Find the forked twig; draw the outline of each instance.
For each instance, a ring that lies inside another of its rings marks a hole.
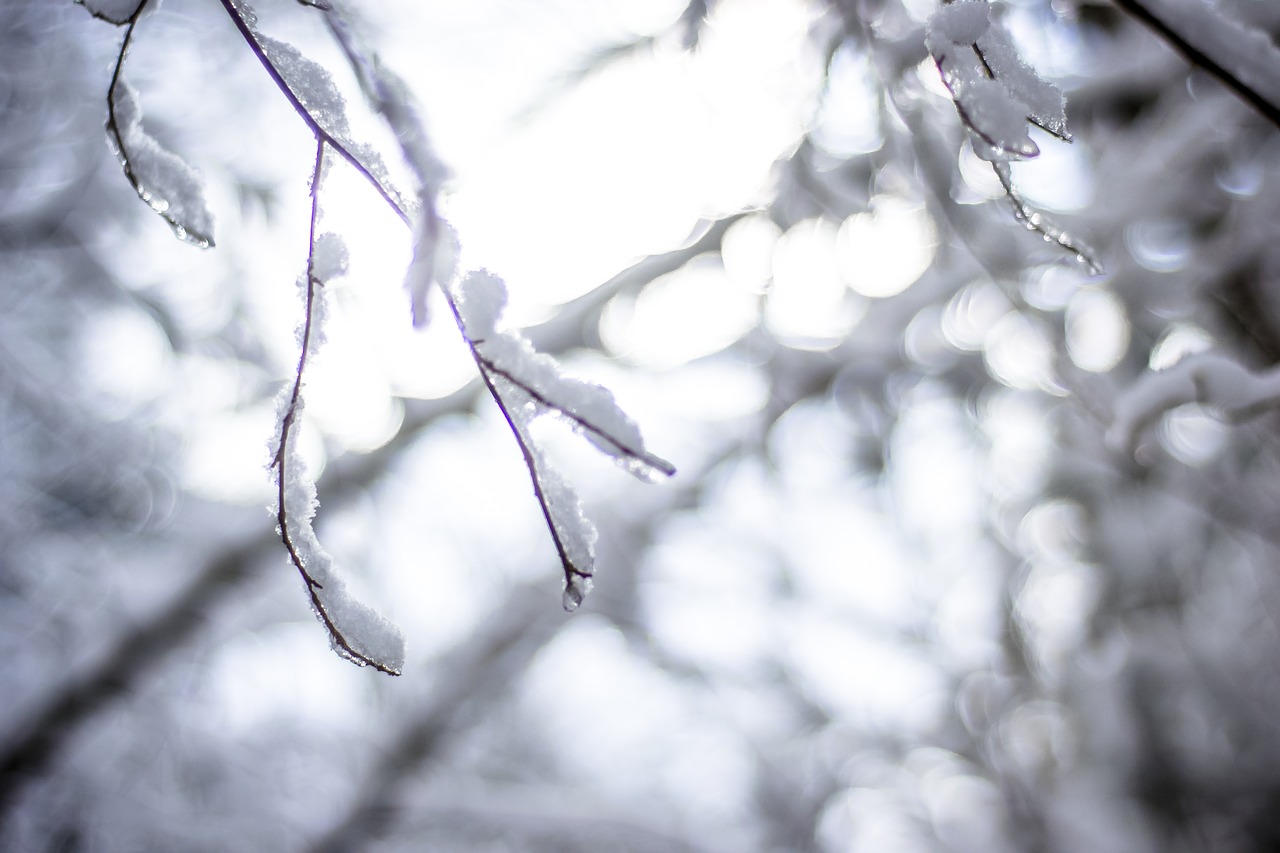
[[[499,365],[480,351],[483,341],[474,341],[472,347],[473,354],[479,364],[490,373],[500,377],[518,387],[534,401],[569,421],[584,432],[592,436],[593,440],[607,444],[623,456],[636,461],[669,477],[676,473],[676,468],[672,463],[641,448],[633,447],[578,413],[570,411],[561,404],[550,398],[525,381]]]
[[[408,225],[412,220],[411,214],[390,188],[381,181],[359,157],[355,155],[343,141],[333,136],[315,117],[293,89],[268,55],[257,34],[232,0],[219,0],[251,51],[255,55],[274,84],[315,136],[345,160],[365,178],[399,217]],[[328,5],[310,4],[325,11],[330,10]]]

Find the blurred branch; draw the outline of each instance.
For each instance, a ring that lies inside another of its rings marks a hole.
[[[1115,5],[1143,23],[1191,62],[1217,78],[1279,129],[1280,127],[1280,53],[1264,34],[1227,19],[1214,9],[1192,0],[1113,0]]]
[[[111,701],[135,688],[139,679],[201,629],[211,608],[255,575],[253,568],[276,548],[276,536],[265,533],[229,549],[207,563],[191,584],[149,619],[118,637],[103,658],[88,672],[64,681],[27,719],[6,733],[0,744],[0,824],[23,788],[44,772],[68,739],[87,721]]]
[[[484,709],[510,690],[528,664],[565,623],[566,616],[545,606],[540,596],[541,580],[516,586],[494,612],[480,621],[481,628],[450,652],[434,667],[439,672],[428,704],[384,745],[383,753],[357,788],[359,796],[348,812],[309,849],[316,853],[339,853],[368,849],[372,841],[387,834],[394,825],[402,788],[422,766],[439,757],[451,737],[484,719]]]
[[[662,276],[676,271],[700,255],[719,252],[725,235],[729,228],[750,212],[738,212],[710,222],[701,222],[685,244],[669,251],[645,256],[619,272],[586,294],[563,307],[557,316],[570,321],[577,321],[599,310],[602,305],[618,293],[636,290]],[[542,342],[537,327],[526,331],[530,340],[542,348]]]
[[[638,810],[633,814],[594,803],[588,805],[565,796],[549,796],[545,788],[507,786],[496,790],[490,784],[481,789],[434,793],[427,802],[414,802],[413,813],[417,819],[411,828],[417,832],[429,832],[442,826],[459,825],[460,830],[472,827],[528,841],[534,839],[551,845],[551,849],[625,850],[629,853],[652,851],[663,853],[710,853],[714,848],[702,845],[671,827],[661,826],[655,818]]]
[[[136,688],[138,682],[205,627],[209,612],[244,584],[259,577],[254,567],[275,554],[279,541],[275,531],[266,531],[208,560],[189,585],[147,619],[116,638],[102,658],[86,672],[69,677],[21,722],[0,736],[0,821],[22,788],[43,773],[72,735],[112,700]],[[369,486],[389,470],[394,459],[414,440],[422,429],[443,414],[467,410],[474,396],[470,388],[422,406],[416,418],[407,421],[395,439],[377,450],[361,457],[356,465],[338,466],[319,480],[320,489],[342,496]]]
[[[566,71],[546,84],[542,92],[534,96],[515,118],[517,124],[528,122],[542,113],[551,105],[572,92],[592,77],[605,71],[614,65],[653,49],[665,39],[676,37],[684,50],[694,51],[701,41],[702,33],[715,0],[690,0],[677,19],[665,28],[657,32],[606,45],[587,55],[577,66]]]

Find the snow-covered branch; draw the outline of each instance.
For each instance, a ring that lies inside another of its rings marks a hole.
[[[674,474],[674,466],[645,450],[639,430],[602,387],[564,377],[553,359],[538,354],[519,334],[494,328],[505,302],[505,284],[487,273],[473,275],[456,289],[458,247],[455,233],[439,214],[436,202],[447,172],[434,152],[421,115],[405,83],[359,42],[350,15],[336,0],[301,0],[302,5],[320,10],[372,107],[393,133],[416,181],[416,208],[394,185],[379,153],[351,138],[344,100],[327,71],[294,48],[259,31],[256,15],[247,0],[220,0],[225,11],[276,87],[315,136],[316,153],[311,185],[311,224],[307,271],[302,281],[304,310],[299,333],[300,356],[293,380],[283,393],[271,469],[276,479],[279,533],[291,562],[305,582],[313,609],[326,628],[335,651],[354,662],[398,675],[404,660],[404,637],[388,620],[349,596],[329,554],[317,542],[312,523],[317,504],[315,489],[296,450],[296,433],[303,410],[304,377],[311,356],[322,339],[323,283],[340,272],[345,255],[336,236],[318,234],[319,195],[330,155],[336,155],[358,171],[414,233],[414,257],[406,276],[414,325],[426,325],[428,292],[438,283],[490,394],[505,417],[524,456],[538,500],[565,572],[565,608],[572,610],[582,602],[593,576],[595,529],[584,516],[577,495],[552,468],[528,430],[533,419],[546,412],[562,417],[599,449],[619,460],[632,473],[650,480]],[[193,171],[142,131],[136,95],[123,81],[122,66],[137,23],[152,0],[81,0],[94,15],[126,28],[109,93],[109,132],[138,195],[168,220],[179,237],[204,246],[212,245],[211,220]]]
[[[1066,128],[1065,102],[1061,91],[1038,76],[1021,58],[1007,33],[990,18],[990,8],[986,0],[963,0],[941,6],[929,21],[925,42],[967,128],[978,138],[974,150],[986,160],[1022,159],[1036,157],[1040,151],[1027,132],[1032,123],[1067,141],[1071,138]]]
[[[533,487],[562,563],[565,582],[563,604],[567,610],[576,609],[589,591],[594,571],[595,528],[583,514],[580,502],[568,484],[552,468],[528,432],[532,421],[546,412],[563,418],[600,450],[615,458],[631,473],[645,480],[673,476],[676,470],[671,463],[647,451],[638,427],[617,405],[611,393],[600,386],[564,376],[555,360],[535,352],[526,339],[497,327],[508,298],[503,280],[485,270],[468,273],[449,293],[450,303],[488,389],[517,439],[533,481]]]
[[[1217,352],[1204,352],[1187,356],[1169,368],[1144,374],[1119,396],[1115,404],[1112,423],[1107,433],[1107,443],[1117,450],[1132,450],[1141,433],[1167,412],[1183,404],[1198,403],[1212,408],[1230,421],[1241,422],[1280,405],[1280,368],[1254,373],[1233,358]]]
[[[926,44],[970,137],[975,154],[991,163],[1004,189],[1017,221],[1070,252],[1094,274],[1100,273],[1102,267],[1089,247],[1033,210],[1013,187],[1009,161],[1036,158],[1041,151],[1028,132],[1033,125],[1066,142],[1070,142],[1063,94],[1057,87],[1042,79],[1020,56],[1008,33],[992,17],[987,0],[959,0],[941,6],[927,23]]]
[[[166,149],[142,127],[142,114],[137,93],[126,81],[123,74],[125,61],[139,21],[149,10],[148,0],[130,3],[82,3],[97,17],[125,27],[108,91],[108,108],[107,133],[127,179],[142,200],[165,220],[180,239],[203,248],[213,247],[213,219],[204,201],[200,178],[181,158]]]
[[[282,398],[277,450],[271,464],[277,480],[277,517],[281,538],[292,563],[304,581],[315,614],[327,630],[333,649],[345,658],[396,676],[402,671],[406,648],[402,632],[383,616],[351,596],[331,557],[321,546],[311,525],[317,505],[315,483],[306,476],[305,465],[296,450],[296,434],[303,409],[302,387],[308,361],[320,342],[324,301],[322,289],[328,279],[345,271],[345,251],[335,234],[318,234],[320,188],[326,165],[327,141],[318,138],[311,188],[310,242],[306,275],[302,283],[305,309],[300,332],[300,357],[291,388]]]
[[[316,137],[323,141],[362,175],[405,222],[411,222],[412,210],[405,198],[394,186],[381,156],[371,146],[351,140],[344,100],[326,70],[303,55],[291,45],[271,38],[258,32],[256,14],[245,0],[221,0],[224,8],[244,40],[281,93]]]

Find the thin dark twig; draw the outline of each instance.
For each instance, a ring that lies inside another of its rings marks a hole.
[[[472,347],[481,364],[491,372],[505,379],[520,388],[539,404],[555,412],[612,447],[625,456],[642,463],[668,476],[672,476],[677,472],[673,464],[642,449],[637,449],[622,441],[589,420],[566,409],[561,405],[540,392],[529,383],[511,373],[480,352],[479,347],[484,342],[476,341]]]
[[[322,175],[326,143],[317,139],[317,150],[311,182],[311,206],[309,251],[307,265],[303,328],[301,336],[299,361],[295,373],[289,401],[281,421],[278,449],[273,459],[278,475],[277,518],[283,543],[311,593],[313,601],[322,613],[323,609],[315,595],[314,590],[324,588],[309,572],[293,541],[289,530],[286,494],[286,469],[288,465],[288,448],[295,421],[299,414],[304,373],[309,360],[313,330],[317,281],[314,275],[314,255],[317,235],[319,186]]]
[[[1041,213],[1035,211],[1019,194],[1013,184],[1008,164],[992,162],[992,167],[1005,191],[1016,219],[1029,229],[1041,235],[1044,240],[1054,243],[1075,254],[1077,259],[1088,267],[1090,274],[1101,275],[1104,269],[1091,248],[1075,240],[1065,231],[1049,223]]]
[[[397,671],[355,650],[333,620],[318,592],[323,586],[310,572],[291,535],[287,495],[287,469],[289,465],[289,445],[301,409],[303,378],[312,350],[318,290],[322,285],[315,272],[315,255],[319,214],[319,196],[328,142],[317,134],[317,150],[311,182],[311,199],[310,237],[306,276],[305,308],[299,360],[289,401],[281,421],[279,443],[273,462],[277,472],[277,517],[281,539],[293,564],[306,584],[313,608],[337,646],[352,659],[391,675],[400,675]]]
[[[1270,122],[1280,128],[1280,106],[1261,94],[1216,60],[1194,45],[1181,33],[1138,0],[1113,0],[1115,5],[1150,28],[1188,60],[1217,78],[1253,107]]]
[[[1034,116],[1029,115],[1025,117],[1029,123],[1037,127],[1054,138],[1067,143],[1071,143],[1075,140],[1070,134],[1061,132],[1051,128],[1039,119]]]

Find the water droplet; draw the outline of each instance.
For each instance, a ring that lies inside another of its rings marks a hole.
[[[562,607],[566,612],[571,613],[577,610],[581,605],[586,595],[591,591],[592,583],[591,578],[576,578],[567,583],[562,594]]]

